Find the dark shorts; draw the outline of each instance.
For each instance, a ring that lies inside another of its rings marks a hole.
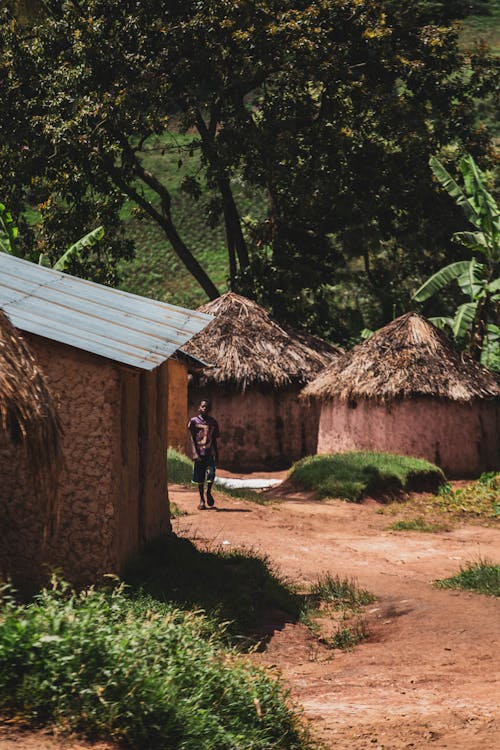
[[[193,475],[193,482],[200,484],[206,481],[213,482],[215,477],[215,459],[212,455],[211,457],[205,457],[194,460]]]

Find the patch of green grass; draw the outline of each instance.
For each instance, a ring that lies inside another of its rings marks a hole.
[[[341,454],[313,456],[304,458],[293,466],[288,478],[291,484],[303,490],[311,490],[317,493],[320,498],[340,498],[355,502],[361,501],[363,497],[370,496],[385,499],[400,495],[405,492],[434,491],[446,481],[443,472],[436,466],[422,459],[390,454],[371,452],[350,452]]]
[[[77,594],[62,583],[49,590],[42,591],[30,605],[19,605],[4,592],[0,605],[0,708],[37,724],[56,724],[92,738],[112,739],[136,750],[162,750],[167,747],[187,750],[304,750],[311,745],[281,686],[262,669],[254,666],[223,644],[223,626],[200,614],[185,612],[146,596],[131,598],[121,587],[111,592],[90,589]]]
[[[400,531],[415,531],[427,533],[435,533],[448,530],[444,524],[427,522],[423,517],[417,517],[412,519],[404,519],[397,521],[389,526],[389,530]]]
[[[193,462],[187,456],[173,448],[168,448],[167,455],[167,470],[168,482],[174,484],[180,484],[187,485],[191,484],[193,469]]]
[[[331,605],[336,609],[345,609],[343,608],[355,609],[374,601],[374,596],[367,590],[359,587],[354,579],[326,573],[317,580],[311,587],[309,595],[312,601],[318,603],[323,602],[324,604]]]
[[[204,551],[198,549],[188,540],[176,537],[154,541],[128,565],[123,578],[135,590],[141,590],[161,601],[173,603],[183,608],[202,610],[227,623],[227,635],[243,646],[267,636],[262,625],[271,609],[282,624],[286,621],[297,620],[304,605],[304,599],[290,582],[281,577],[271,566],[268,559],[248,551],[229,551],[215,547]]]
[[[492,596],[500,596],[500,565],[495,565],[487,561],[469,562],[466,567],[461,568],[459,573],[455,576],[437,581],[435,585],[441,588],[456,589],[466,589]]]
[[[476,481],[465,487],[454,490],[449,484],[445,484],[435,496],[431,498],[430,503],[436,508],[443,512],[459,516],[468,516],[491,519],[500,518],[500,473],[491,472],[484,474]]]

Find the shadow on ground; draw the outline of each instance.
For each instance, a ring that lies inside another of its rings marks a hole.
[[[188,540],[172,536],[151,543],[141,554],[129,562],[124,574],[124,581],[135,590],[142,590],[161,601],[170,602],[182,607],[199,609],[214,615],[222,622],[229,623],[227,632],[231,642],[246,649],[260,642],[263,647],[275,630],[282,629],[287,622],[297,622],[305,604],[306,597],[297,593],[291,584],[281,577],[272,567],[267,559],[247,551],[199,550]]]

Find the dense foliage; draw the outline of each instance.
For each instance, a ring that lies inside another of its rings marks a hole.
[[[132,748],[177,748],[185,750],[304,749],[309,745],[280,685],[261,669],[252,666],[222,644],[222,626],[198,614],[184,612],[146,597],[128,598],[121,588],[111,593],[88,590],[76,595],[60,584],[52,590],[42,591],[31,605],[19,605],[4,592],[0,602],[0,708],[21,714],[36,723],[54,722],[94,737],[114,738]]]
[[[18,22],[4,9],[0,30],[2,53],[0,135],[0,193],[18,215],[35,203],[43,231],[23,234],[27,253],[36,242],[41,252],[51,252],[98,223],[106,226],[106,243],[91,273],[97,279],[113,281],[116,257],[130,254],[130,244],[120,233],[120,216],[128,205],[155,222],[180,259],[211,298],[220,291],[197,257],[197,249],[187,245],[172,209],[172,196],[160,170],[150,170],[149,154],[166,148],[157,141],[165,132],[188,135],[177,148],[179,169],[185,170],[181,188],[194,199],[202,198],[207,228],[221,223],[225,230],[230,285],[263,301],[280,318],[342,340],[365,317],[372,326],[386,321],[405,308],[417,280],[453,258],[449,238],[460,214],[436,190],[427,168],[428,156],[445,148],[467,149],[483,163],[489,150],[488,132],[476,128],[475,99],[491,90],[492,70],[483,50],[465,60],[458,50],[456,29],[441,25],[452,15],[467,13],[466,3],[380,0],[345,0],[310,4],[297,0],[259,0],[253,3],[137,0],[48,0],[29,21]],[[243,217],[234,189],[243,180],[264,202],[262,216]],[[342,306],[353,309],[358,318],[352,322]]]
[[[435,323],[444,327],[449,326],[458,342],[467,342],[469,353],[492,369],[500,369],[500,213],[494,197],[487,188],[487,180],[470,155],[461,158],[459,166],[464,187],[457,183],[435,157],[431,158],[431,166],[436,177],[461,208],[474,231],[456,233],[452,238],[472,251],[472,259],[452,263],[440,270],[424,283],[414,296],[418,301],[424,301],[435,295],[453,281],[457,281],[461,291],[470,299],[459,306],[454,316],[434,319]]]

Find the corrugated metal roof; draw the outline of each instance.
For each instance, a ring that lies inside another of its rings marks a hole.
[[[212,320],[212,316],[146,298],[75,277],[0,252],[0,308],[4,310],[15,327],[140,369],[151,370],[163,362]]]

